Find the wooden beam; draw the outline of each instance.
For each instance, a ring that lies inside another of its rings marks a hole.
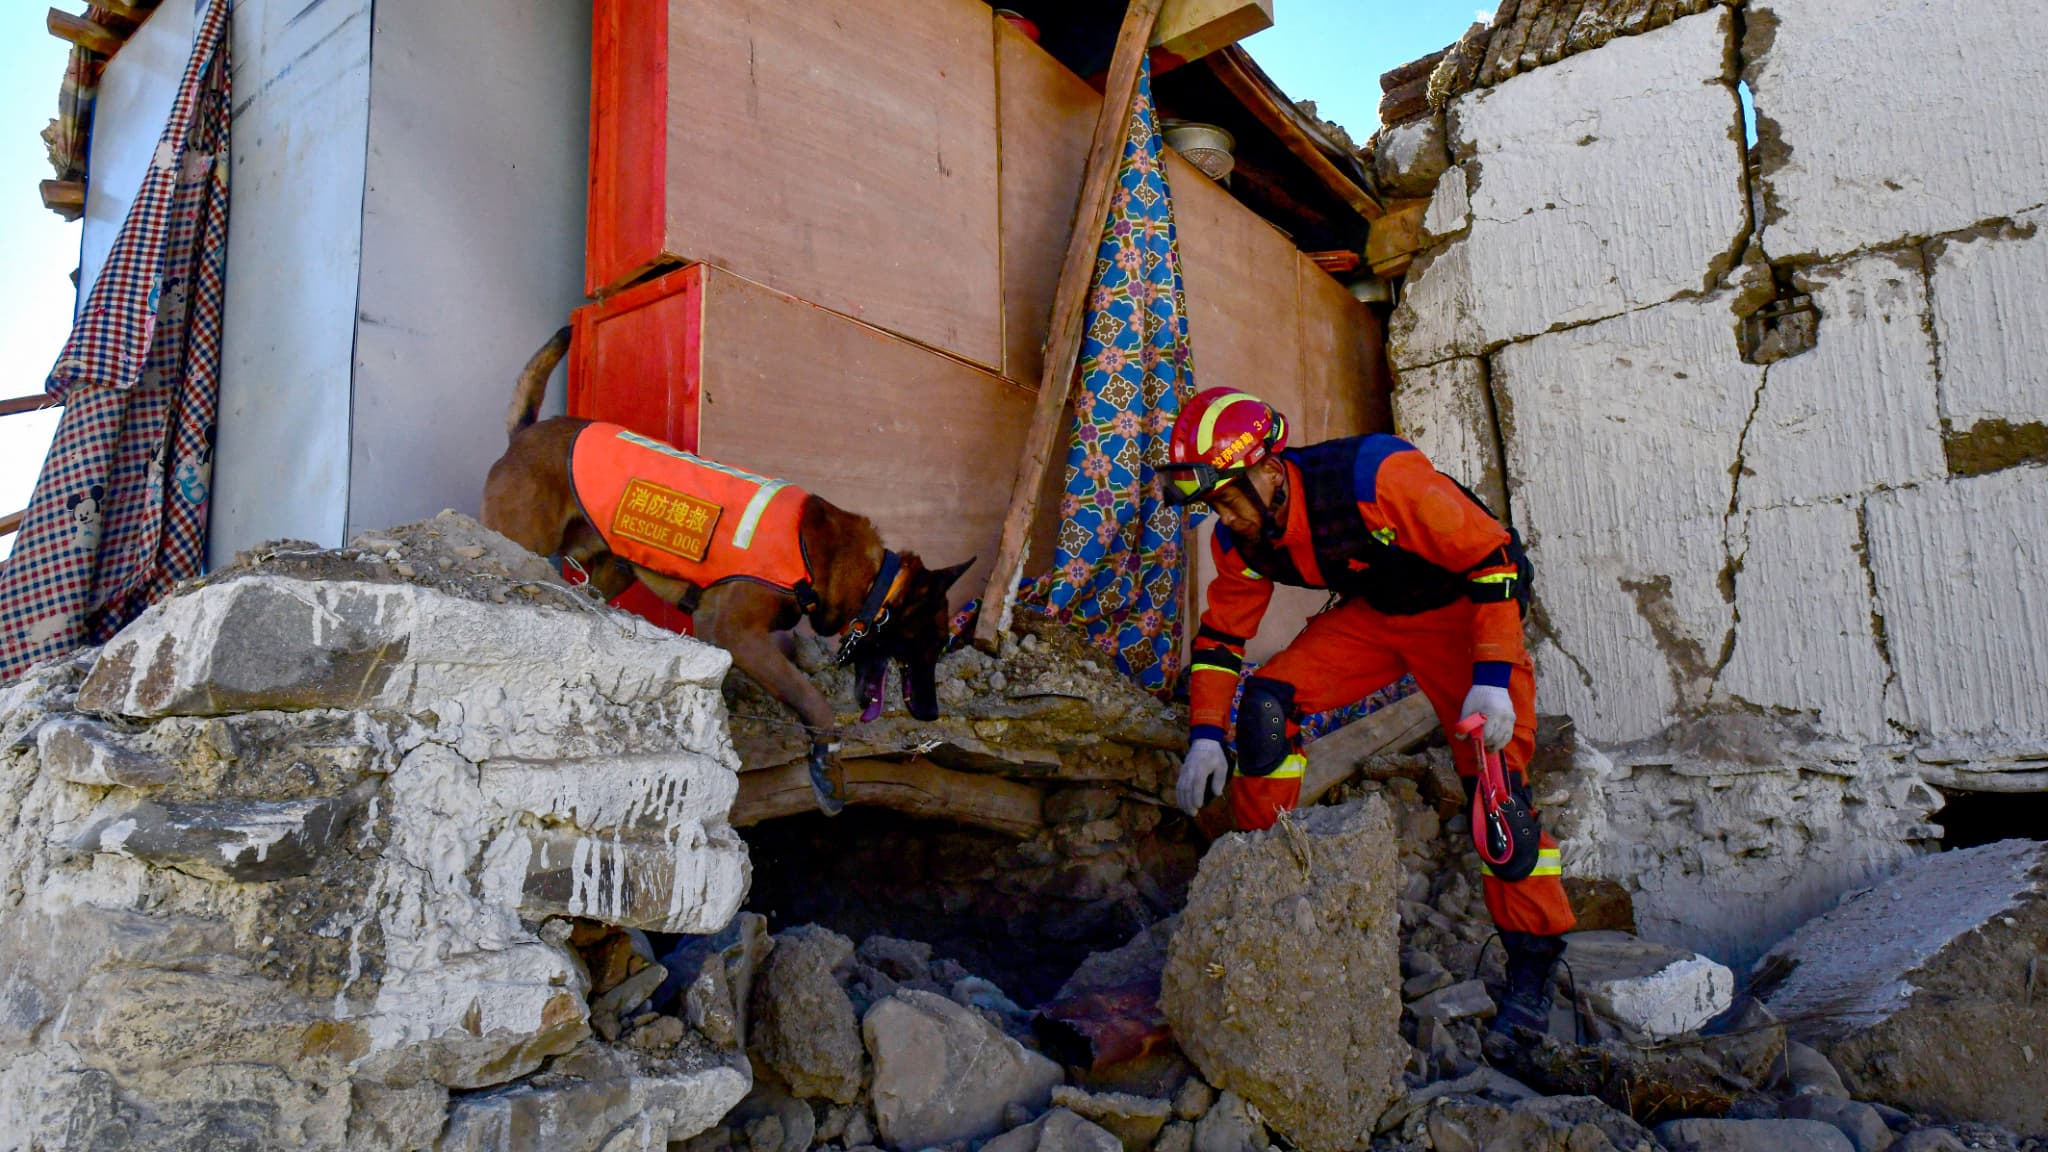
[[[1273,0],[1165,0],[1150,38],[1155,70],[1162,71],[1201,58],[1272,26],[1274,22]]]
[[[951,771],[920,757],[906,761],[852,759],[844,761],[848,804],[886,808],[922,818],[941,819],[1023,837],[1031,836],[1044,827],[1040,789],[1002,776]],[[816,811],[807,765],[801,760],[778,767],[739,774],[739,790],[729,820],[740,828],[768,820]]]
[[[1399,752],[1427,737],[1439,725],[1434,710],[1426,698],[1418,692],[1312,742],[1306,749],[1307,760],[1299,804],[1306,806],[1354,775],[1369,758],[1383,753]]]
[[[45,208],[71,219],[75,219],[83,213],[86,196],[86,187],[83,181],[43,180],[40,184],[40,197]]]
[[[1408,262],[1427,245],[1427,239],[1423,230],[1423,219],[1429,203],[1427,198],[1394,202],[1385,216],[1372,222],[1365,251],[1365,260],[1375,273],[1382,276],[1397,275],[1406,268]]]
[[[1162,6],[1162,0],[1131,0],[1124,16],[1082,180],[1082,191],[1057,287],[1033,419],[974,634],[976,645],[992,651],[1009,625],[1016,585],[1021,576],[1040,491],[1067,415],[1069,396],[1082,342],[1087,294],[1122,156],[1122,147],[1146,46]]]
[[[0,417],[42,410],[58,406],[61,402],[57,397],[46,394],[35,394],[0,400]]]
[[[155,8],[155,2],[145,3],[140,0],[134,3],[123,2],[123,0],[90,0],[89,7],[138,24],[146,20]]]
[[[45,25],[51,34],[80,48],[110,57],[116,54],[124,42],[121,36],[107,27],[82,17],[70,14],[53,7],[48,12]]]
[[[1240,50],[1216,53],[1207,59],[1207,65],[1229,91],[1334,193],[1369,222],[1381,215],[1383,208],[1357,181],[1337,167],[1300,125],[1291,106],[1286,111],[1276,106],[1273,92],[1249,71]]]
[[[0,517],[0,536],[8,535],[18,531],[27,514],[27,510],[23,510]]]
[[[1348,250],[1333,250],[1307,253],[1308,258],[1324,271],[1334,276],[1341,276],[1355,271],[1362,262],[1360,253]]]

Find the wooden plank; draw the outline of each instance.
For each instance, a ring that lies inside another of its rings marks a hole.
[[[1305,254],[1317,267],[1333,276],[1347,274],[1356,270],[1363,262],[1360,253],[1347,250],[1318,251]]]
[[[1323,440],[1359,435],[1371,430],[1366,414],[1378,407],[1391,409],[1390,397],[1370,395],[1375,382],[1369,364],[1383,355],[1379,321],[1372,311],[1307,257],[1297,257],[1301,410],[1298,417],[1304,434]]]
[[[0,536],[8,535],[18,531],[27,514],[26,509],[0,517]]]
[[[671,5],[666,66],[665,251],[671,257],[708,263],[991,368],[1002,363],[995,70],[991,11],[981,0],[804,0],[645,0]]]
[[[1294,419],[1305,405],[1300,374],[1298,252],[1290,240],[1175,153],[1167,155],[1166,175],[1173,193],[1182,264],[1196,389],[1227,385],[1253,391]],[[1320,435],[1297,422],[1295,435],[1309,435],[1310,441]]]
[[[67,13],[53,7],[48,12],[45,25],[51,34],[80,48],[108,57],[115,55],[124,43],[124,38],[109,28],[80,16]]]
[[[669,103],[667,75],[669,4],[664,0],[595,0],[592,18],[592,77],[585,294],[595,298],[631,283],[668,257],[664,253]]]
[[[1035,786],[998,776],[950,771],[922,758],[905,761],[858,759],[844,760],[848,804],[886,808],[918,817],[981,827],[1019,837],[1032,836],[1044,827],[1041,791]],[[739,827],[816,810],[806,765],[800,761],[774,768],[740,774],[738,794],[731,810],[730,823]]]
[[[128,3],[121,0],[92,0],[89,7],[138,24],[147,19],[157,5],[153,1],[148,3]]]
[[[1387,752],[1398,752],[1426,738],[1438,725],[1438,719],[1428,700],[1418,692],[1312,742],[1306,749],[1307,760],[1299,804],[1311,805],[1331,789],[1356,774],[1368,758]]]
[[[1274,22],[1273,0],[1164,0],[1150,40],[1155,70],[1162,70],[1199,59],[1272,26]]]
[[[1036,387],[1042,374],[1044,348],[1066,246],[1075,216],[1101,96],[1088,84],[1005,20],[996,24],[1004,334],[1003,376]]]
[[[1033,392],[953,358],[711,267],[705,271],[698,447],[709,458],[796,483],[837,505],[872,519],[892,548],[914,550],[936,566],[980,558],[953,592],[956,605],[979,593],[993,560],[1034,400]]]
[[[1387,214],[1372,222],[1365,251],[1365,260],[1378,275],[1392,275],[1385,269],[1391,262],[1417,254],[1427,244],[1422,222],[1429,203],[1428,197],[1392,202]]]
[[[39,192],[43,206],[68,220],[77,220],[85,209],[86,187],[83,181],[44,180],[40,182]]]
[[[1216,53],[1207,59],[1207,65],[1229,91],[1335,194],[1367,220],[1377,217],[1382,211],[1380,204],[1348,174],[1339,169],[1299,124],[1291,106],[1284,110],[1276,105],[1273,92],[1254,75],[1248,58],[1239,50]]]
[[[33,394],[0,400],[0,417],[42,410],[58,406],[61,402],[58,398],[45,394]]]
[[[1120,163],[1127,121],[1136,92],[1140,64],[1162,0],[1131,0],[1124,15],[1084,173],[1082,197],[1070,234],[1056,292],[1043,368],[1035,407],[974,636],[976,645],[993,650],[1008,623],[1047,470],[1066,420],[1068,399],[1082,340],[1087,290]]]

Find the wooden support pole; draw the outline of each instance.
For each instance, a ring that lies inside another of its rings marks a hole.
[[[1035,786],[994,775],[953,771],[921,758],[903,761],[852,758],[843,762],[849,804],[882,807],[916,816],[981,827],[1020,837],[1029,837],[1043,828],[1042,793]],[[799,760],[776,768],[740,773],[738,794],[729,819],[734,826],[745,827],[766,820],[816,811],[806,763]]]
[[[57,397],[46,394],[35,394],[0,400],[0,417],[42,410],[58,406],[60,402]]]
[[[0,517],[0,536],[8,535],[18,531],[27,514],[27,510],[23,510]]]
[[[51,34],[78,47],[108,57],[114,56],[125,42],[121,36],[105,26],[82,17],[70,14],[53,7],[48,12],[46,23]]]
[[[1163,0],[1130,0],[1119,34],[1082,182],[1082,192],[1057,286],[1034,414],[975,631],[975,644],[992,651],[1010,620],[1016,585],[1021,576],[1040,491],[1067,414],[1068,401],[1082,342],[1087,293],[1120,166],[1129,117],[1138,84],[1140,66]]]

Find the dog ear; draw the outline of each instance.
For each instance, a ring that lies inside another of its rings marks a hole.
[[[947,568],[938,570],[932,573],[938,588],[942,592],[948,590],[975,564],[978,557],[974,557],[963,563]]]

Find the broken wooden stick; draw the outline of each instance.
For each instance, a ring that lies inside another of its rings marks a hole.
[[[1034,786],[999,776],[951,771],[922,758],[906,760],[852,759],[843,761],[848,804],[886,808],[922,818],[941,819],[1028,838],[1043,828],[1042,793]],[[770,819],[802,814],[816,809],[806,762],[796,761],[778,767],[742,773],[729,821],[741,828]]]
[[[1148,42],[1164,0],[1131,0],[1121,27],[1083,177],[1081,194],[1055,296],[1036,406],[974,635],[975,645],[993,651],[1010,620],[1043,481],[1067,415],[1068,401],[1082,343],[1087,296],[1106,218],[1119,173],[1128,120]]]

